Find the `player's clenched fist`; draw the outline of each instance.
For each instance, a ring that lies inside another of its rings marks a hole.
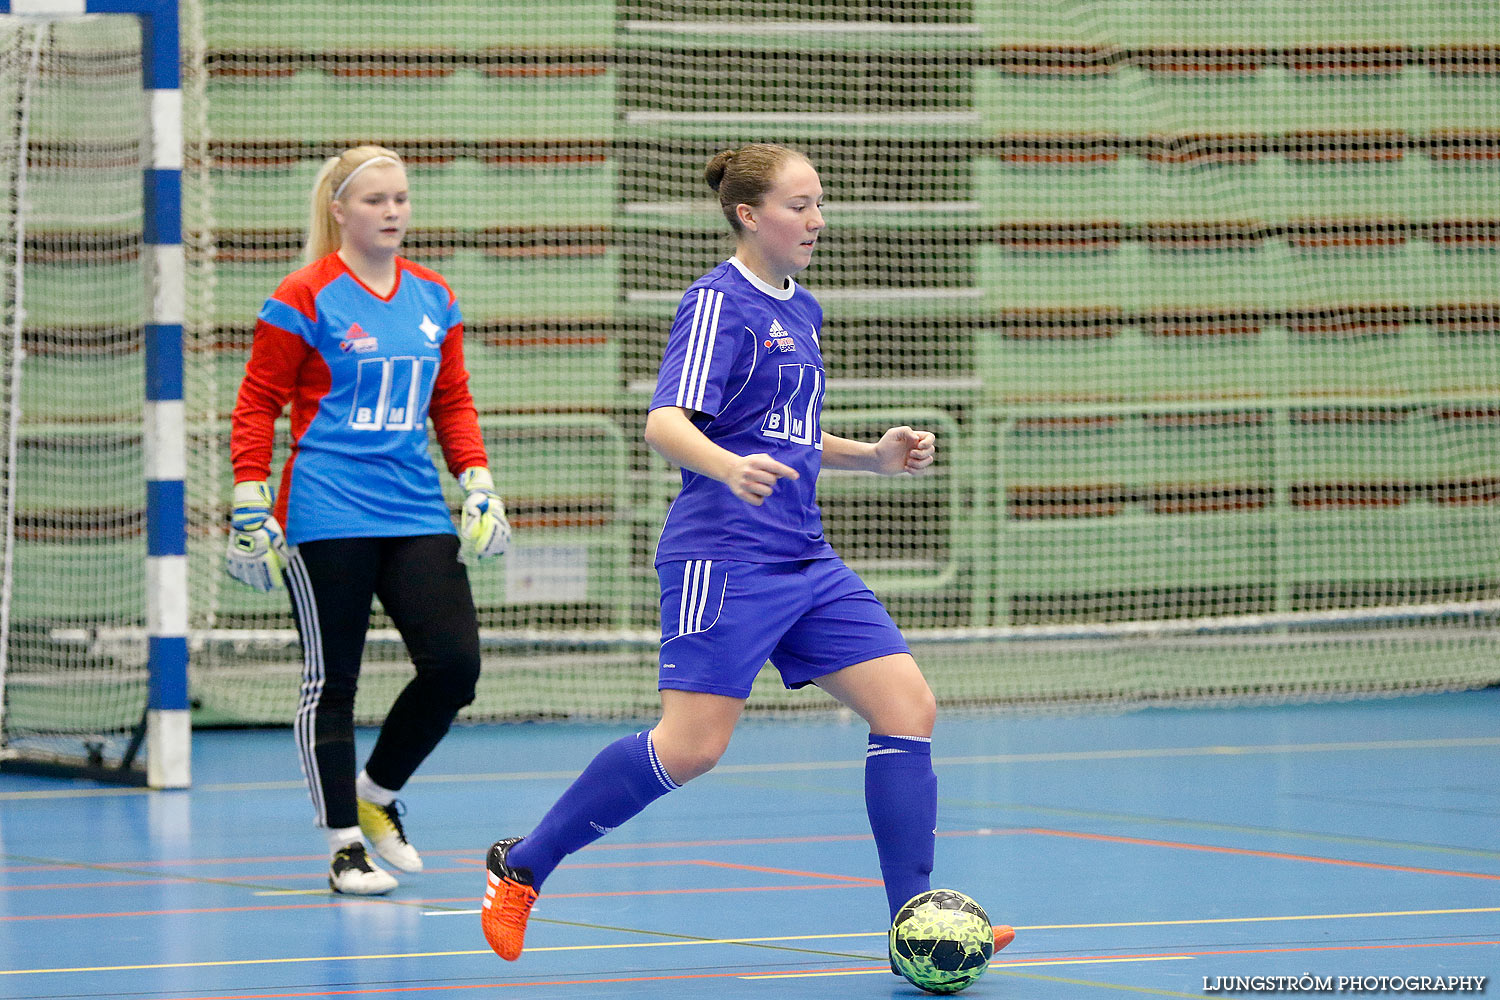
[[[874,471],[884,475],[898,475],[904,473],[918,476],[934,463],[935,455],[935,437],[933,433],[901,426],[892,428],[885,433],[875,447],[877,466]]]
[[[796,480],[800,477],[797,471],[763,453],[739,457],[731,464],[729,473],[724,482],[737,497],[755,506],[762,505],[766,497],[770,496],[778,480],[785,478]]]

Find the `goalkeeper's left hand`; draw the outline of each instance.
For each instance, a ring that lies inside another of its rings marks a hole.
[[[235,484],[231,528],[225,559],[226,572],[233,578],[260,592],[268,592],[285,587],[283,573],[288,559],[284,534],[279,524],[271,514],[271,494],[265,481],[245,481]]]
[[[494,486],[490,471],[485,466],[465,469],[458,478],[459,484],[466,493],[461,516],[460,537],[465,555],[478,559],[502,554],[506,551],[511,535],[511,528],[506,517],[504,505]]]

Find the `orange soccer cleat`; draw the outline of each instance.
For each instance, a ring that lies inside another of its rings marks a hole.
[[[482,906],[481,922],[485,938],[495,952],[508,961],[515,961],[522,952],[526,927],[531,909],[539,894],[532,884],[530,869],[510,867],[507,863],[508,853],[522,838],[509,838],[497,842],[489,849],[486,861],[488,882]]]

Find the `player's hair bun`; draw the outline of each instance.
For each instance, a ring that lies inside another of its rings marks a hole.
[[[705,168],[704,175],[707,182],[711,189],[718,193],[722,181],[735,154],[735,150],[724,150],[715,155],[709,162]]]

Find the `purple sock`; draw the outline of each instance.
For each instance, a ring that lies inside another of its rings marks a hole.
[[[531,869],[534,886],[539,887],[565,857],[590,843],[636,815],[658,797],[678,787],[659,762],[647,731],[622,738],[601,750],[540,821],[536,828],[509,852],[508,862],[511,866]]]
[[[877,849],[891,917],[912,897],[931,888],[930,878],[934,863],[937,810],[937,779],[931,763],[931,739],[873,734],[869,737],[865,774],[866,809]]]

